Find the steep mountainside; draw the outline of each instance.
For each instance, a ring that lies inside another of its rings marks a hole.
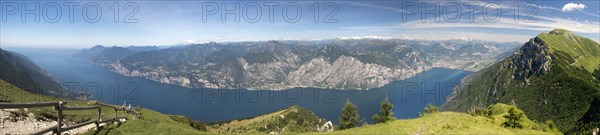
[[[56,79],[52,77],[44,70],[39,67],[27,58],[27,57],[20,54],[0,49],[0,79],[10,83],[24,90],[34,93],[42,94],[61,97],[77,97],[78,95],[70,92],[63,87]]]
[[[174,84],[192,88],[220,88],[233,89],[237,88],[278,90],[296,87],[309,87],[343,89],[368,89],[380,87],[393,81],[405,79],[427,70],[434,66],[430,63],[451,63],[471,66],[458,66],[449,68],[472,68],[473,65],[483,67],[480,61],[495,61],[497,56],[511,49],[505,45],[511,43],[500,43],[477,41],[452,40],[444,41],[424,41],[393,39],[394,40],[366,39],[354,40],[294,41],[269,41],[195,44],[141,52],[137,51],[123,51],[128,48],[114,49],[105,49],[101,52],[94,51],[99,47],[95,47],[78,52],[76,56],[87,58],[93,62],[108,68],[115,72],[130,76],[138,76],[163,83]],[[435,52],[431,48],[439,44],[447,44],[453,48],[460,48],[455,50]],[[95,57],[84,57],[91,55]],[[440,52],[450,52],[445,54]]]
[[[528,116],[534,120],[540,121],[553,120],[561,130],[568,133],[589,131],[594,126],[588,126],[593,123],[598,127],[598,122],[590,122],[591,116],[596,116],[600,106],[595,105],[600,96],[600,83],[599,78],[594,76],[600,66],[600,45],[592,40],[578,36],[566,30],[557,29],[547,33],[543,33],[531,39],[510,56],[489,67],[469,76],[464,79],[462,84],[456,88],[443,107],[444,110],[465,111],[473,111],[478,108],[497,103],[514,103],[526,112]],[[585,129],[574,127],[591,127]]]

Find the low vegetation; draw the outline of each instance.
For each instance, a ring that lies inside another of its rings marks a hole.
[[[173,120],[183,124],[186,125],[193,127],[195,129],[202,131],[207,131],[207,123],[201,121],[193,120],[186,116],[178,115],[167,115]]]
[[[254,117],[243,119],[212,123],[208,125],[208,132],[215,134],[217,133],[224,134],[256,134],[261,133],[265,134],[272,133],[294,133],[317,132],[317,128],[323,125],[326,121],[322,119],[317,116],[311,111],[307,109],[302,108],[298,106],[291,106],[282,110]]]
[[[424,107],[424,113],[426,114],[430,114],[439,112],[439,111],[435,105],[429,104],[428,105],[425,109]]]
[[[91,130],[84,134],[171,134],[175,133],[180,134],[209,134],[209,133],[197,130],[188,125],[179,122],[172,119],[168,116],[152,110],[146,109],[142,109],[139,111],[143,114],[144,118],[137,120],[133,120],[120,124],[112,124],[104,127],[99,130]]]
[[[510,109],[521,111],[513,105],[497,104],[481,110],[481,114],[472,113],[471,115],[463,113],[451,112],[445,112],[431,113],[418,118],[410,119],[401,119],[390,122],[364,126],[345,130],[341,130],[333,132],[321,133],[322,134],[357,134],[361,133],[376,134],[561,134],[556,128],[556,126],[551,122],[540,123],[530,120],[525,115],[520,122],[523,126],[523,128],[508,128],[501,125],[507,120],[504,116],[509,114]]]

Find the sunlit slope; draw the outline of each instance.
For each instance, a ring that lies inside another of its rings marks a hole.
[[[175,121],[168,116],[158,112],[152,110],[146,109],[142,109],[138,112],[142,113],[144,118],[139,120],[134,120],[126,122],[120,125],[110,125],[104,128],[99,131],[93,130],[87,132],[86,134],[208,134],[210,133],[203,132],[195,129],[189,126]]]
[[[556,29],[549,33],[541,33],[538,37],[544,40],[549,45],[551,54],[552,53],[560,51],[564,52],[570,55],[574,62],[571,62],[571,66],[583,67],[590,72],[593,72],[594,70],[599,68],[600,62],[600,45],[592,40],[591,39],[578,36],[566,30],[560,29]]]
[[[212,133],[231,134],[246,134],[250,133],[255,134],[259,133],[263,134],[274,133],[294,133],[315,132],[319,131],[316,129],[328,121],[317,116],[311,111],[307,109],[302,108],[298,106],[292,106],[287,108],[274,112],[249,118],[215,123],[209,126],[208,127],[208,131]]]
[[[442,112],[427,114],[421,117],[413,119],[407,119],[397,120],[381,124],[371,125],[327,133],[322,134],[555,134],[558,132],[549,130],[545,131],[546,127],[542,124],[535,123],[525,117],[524,123],[525,127],[523,129],[513,128],[507,128],[502,126],[502,123],[507,119],[502,116],[507,114],[508,110],[515,107],[514,106],[503,104],[499,104],[489,107],[493,112],[491,116],[480,116],[454,112]]]

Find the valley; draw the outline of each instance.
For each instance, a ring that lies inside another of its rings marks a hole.
[[[598,64],[600,48],[597,43],[573,34],[567,30],[557,29],[546,33],[542,33],[519,48],[491,54],[476,62],[482,64],[499,58],[498,62],[473,73],[466,71],[474,62],[466,62],[459,57],[454,61],[448,61],[450,54],[434,56],[428,53],[421,52],[423,46],[410,49],[406,52],[398,51],[387,52],[380,47],[411,48],[403,45],[375,45],[367,47],[358,45],[345,47],[327,45],[313,48],[312,57],[302,58],[309,63],[294,70],[289,69],[289,74],[308,75],[302,78],[319,78],[320,73],[329,72],[340,73],[339,69],[347,69],[353,65],[360,67],[384,68],[415,67],[406,65],[408,61],[418,65],[423,63],[422,71],[404,79],[400,79],[365,90],[353,90],[348,87],[330,88],[296,87],[272,91],[275,89],[263,89],[203,88],[192,88],[157,81],[141,76],[142,72],[129,72],[127,68],[117,72],[114,64],[127,63],[145,53],[162,53],[167,50],[173,51],[162,55],[181,56],[182,58],[159,60],[152,59],[166,65],[188,65],[185,69],[199,67],[204,70],[212,66],[232,66],[222,63],[209,63],[210,59],[220,59],[224,57],[205,57],[188,61],[167,61],[193,57],[183,57],[180,55],[200,55],[192,53],[175,53],[177,48],[196,47],[211,47],[210,45],[191,45],[167,48],[149,47],[128,47],[130,48],[96,46],[91,49],[77,52],[73,50],[16,50],[32,58],[32,62],[39,64],[49,72],[57,77],[59,82],[71,82],[77,79],[81,85],[86,81],[96,83],[101,87],[110,88],[123,85],[109,81],[131,82],[141,87],[132,91],[127,89],[119,90],[115,93],[102,93],[91,91],[87,100],[97,100],[113,104],[128,103],[146,107],[153,110],[139,110],[172,125],[167,131],[179,126],[185,126],[192,134],[217,133],[302,133],[324,131],[320,127],[327,123],[336,126],[343,100],[355,102],[359,108],[357,112],[362,118],[363,126],[347,130],[333,129],[332,134],[345,134],[351,132],[390,133],[486,133],[543,134],[588,132],[597,125],[598,83],[600,71]],[[246,63],[242,67],[244,75],[252,73],[262,73],[269,64],[287,62],[282,58],[301,58],[295,53],[276,53],[272,50],[267,52],[250,53],[220,61],[236,61]],[[389,98],[392,104],[400,107],[392,109],[395,121],[379,124],[364,117],[376,114],[378,99]],[[511,107],[522,111],[525,116],[522,127],[517,129],[503,127]],[[136,130],[138,126],[156,123],[142,120],[124,124],[124,127],[108,125],[107,130],[99,130],[94,132],[107,133],[122,133]],[[442,112],[432,113],[421,109],[432,102],[434,106],[441,105]],[[465,63],[460,70],[449,69],[454,67],[438,68],[434,65]],[[140,69],[154,70],[145,62],[132,62]],[[355,72],[364,73],[363,68],[357,68],[341,75],[354,76]],[[4,102],[14,102],[14,95],[3,93]],[[282,45],[271,45],[277,50],[295,50]],[[404,54],[403,61],[395,61],[387,58]],[[246,97],[253,94],[259,97],[265,93],[272,96],[255,99]],[[369,70],[369,75],[377,75],[380,70]],[[214,45],[212,47],[229,47],[235,48],[240,46]],[[393,130],[389,126],[406,127],[401,130]],[[170,68],[162,68],[160,72],[171,73]],[[225,49],[213,49],[212,56]],[[459,125],[442,124],[450,122],[461,121]],[[77,72],[63,72],[69,68],[87,70],[72,70]],[[274,74],[257,74],[264,78]],[[181,74],[194,70],[180,70]],[[246,67],[263,67],[255,70]],[[234,94],[223,98],[223,94]],[[440,60],[433,64],[431,59]],[[25,58],[16,61],[30,61]],[[290,98],[290,92],[297,96]],[[474,127],[474,123],[483,123]],[[471,55],[467,60],[474,60]],[[175,115],[165,115],[160,113],[166,113]],[[330,78],[336,76],[324,76]],[[237,100],[243,97],[243,101]],[[243,110],[255,110],[250,112]]]
[[[600,135],[600,0],[594,0],[491,0],[411,0],[273,1],[251,0],[235,1],[213,0],[85,0],[81,1],[15,0],[0,0],[0,135],[27,134],[77,135],[184,134],[272,135],[335,134],[343,135],[384,134],[467,134]]]

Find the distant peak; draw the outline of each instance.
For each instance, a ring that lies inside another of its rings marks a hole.
[[[104,48],[104,46],[102,45],[96,45],[91,48]]]

